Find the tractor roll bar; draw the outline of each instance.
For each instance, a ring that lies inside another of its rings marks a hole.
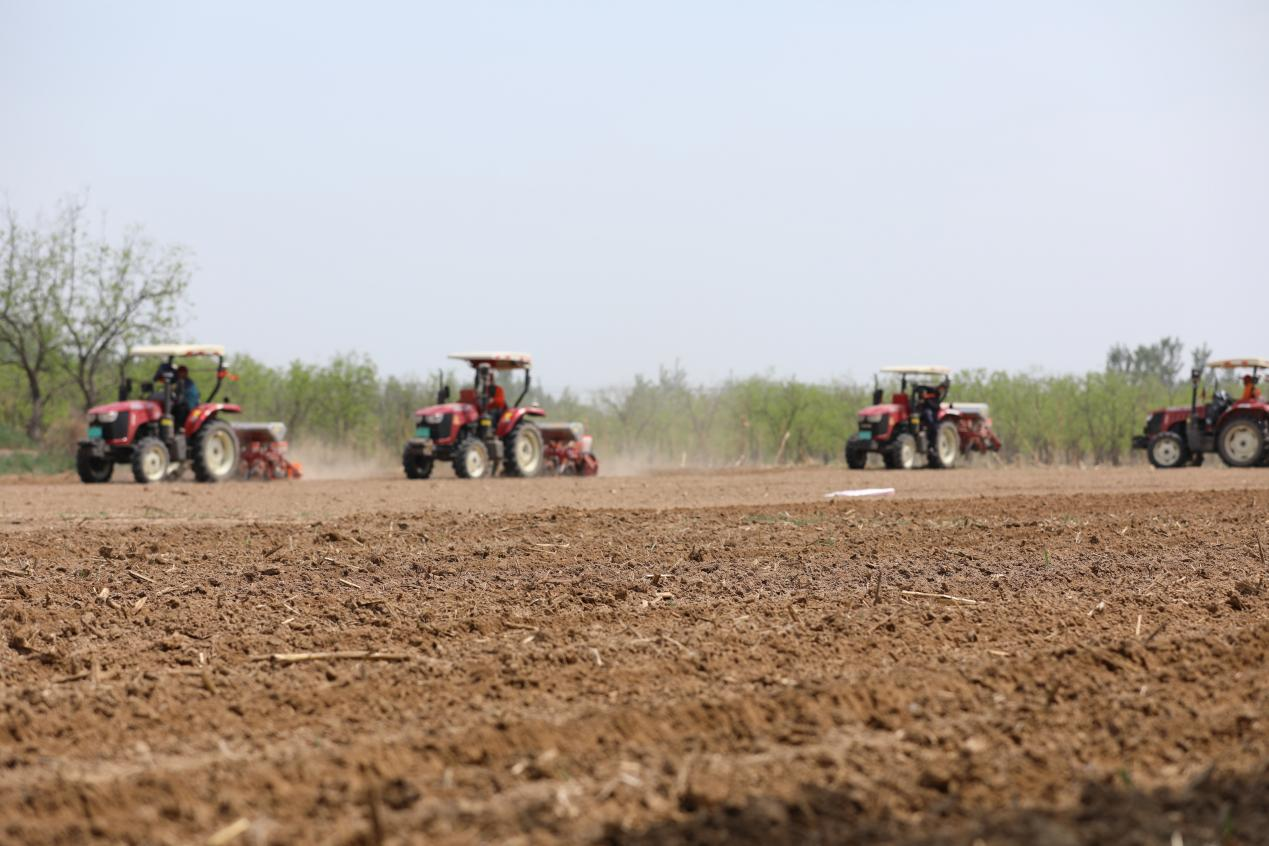
[[[529,391],[531,383],[531,373],[530,369],[526,367],[524,370],[525,376],[524,388],[514,404],[515,407],[520,407],[523,400]]]

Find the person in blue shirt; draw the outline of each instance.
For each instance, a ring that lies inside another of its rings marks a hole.
[[[196,384],[189,376],[188,368],[182,364],[176,370],[176,380],[174,386],[174,416],[176,424],[182,427],[190,411],[198,407],[201,402],[201,395]]]

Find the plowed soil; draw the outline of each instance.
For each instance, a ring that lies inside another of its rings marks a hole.
[[[701,473],[579,480],[368,481],[151,486],[20,482],[0,485],[0,840],[7,843],[252,844],[852,842],[922,844],[1269,843],[1269,571],[1257,539],[1269,540],[1269,470],[1124,470],[788,471]],[[827,501],[825,491],[882,484],[899,488],[892,498]]]

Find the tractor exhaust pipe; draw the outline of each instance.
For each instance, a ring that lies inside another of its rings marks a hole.
[[[1202,374],[1201,368],[1193,368],[1191,372],[1192,389],[1191,412],[1186,427],[1186,436],[1187,446],[1193,451],[1198,451],[1200,436],[1200,428],[1198,419],[1197,406],[1198,395]]]

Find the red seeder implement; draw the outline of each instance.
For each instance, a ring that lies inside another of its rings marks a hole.
[[[234,423],[233,428],[240,444],[241,464],[241,474],[244,479],[297,479],[301,477],[301,464],[287,460],[286,424],[278,422],[268,423]]]
[[[548,468],[557,475],[593,476],[598,474],[598,461],[593,452],[593,438],[585,433],[582,423],[538,423],[545,443],[544,455]]]

